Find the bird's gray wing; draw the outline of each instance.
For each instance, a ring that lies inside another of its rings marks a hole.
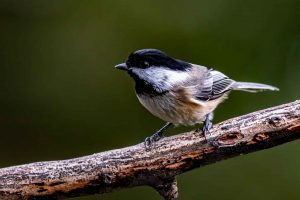
[[[228,77],[221,72],[214,70],[211,69],[206,71],[201,79],[201,82],[198,87],[198,91],[196,95],[196,98],[200,100],[212,100],[217,98],[221,96],[225,93],[231,90],[231,86],[236,82]]]

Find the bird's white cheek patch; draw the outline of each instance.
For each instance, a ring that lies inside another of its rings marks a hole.
[[[166,90],[168,90],[172,88],[172,86],[177,85],[187,80],[189,76],[188,72],[171,70],[163,67],[150,67],[146,69],[133,68],[133,72],[140,78],[154,85],[159,88]]]

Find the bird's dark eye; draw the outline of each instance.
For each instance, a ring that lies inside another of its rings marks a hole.
[[[144,60],[144,65],[145,67],[149,67],[149,62],[145,61]]]

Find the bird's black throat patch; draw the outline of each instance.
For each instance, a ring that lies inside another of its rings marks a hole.
[[[140,78],[135,74],[128,71],[129,75],[134,79],[135,83],[135,88],[136,94],[141,95],[146,95],[151,97],[158,96],[165,94],[169,91],[165,90],[165,91],[160,90],[157,88],[152,84]]]

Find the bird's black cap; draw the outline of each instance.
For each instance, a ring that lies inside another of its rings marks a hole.
[[[130,69],[130,67],[142,68],[143,69],[150,67],[165,67],[174,70],[185,71],[190,68],[191,68],[191,64],[188,63],[183,61],[172,58],[162,51],[155,49],[142,49],[134,52],[130,54],[126,62],[127,63],[123,63],[116,66],[117,69],[126,70]]]

